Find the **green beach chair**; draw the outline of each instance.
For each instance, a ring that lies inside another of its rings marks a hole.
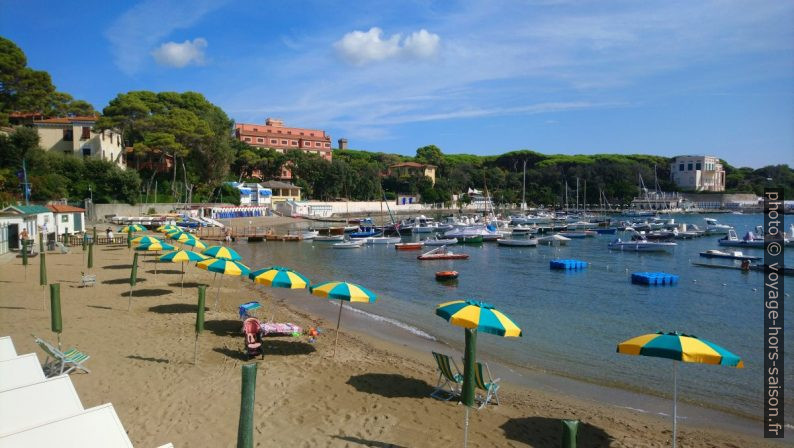
[[[73,348],[63,352],[50,344],[34,335],[35,343],[44,351],[47,356],[45,363],[42,367],[46,375],[50,377],[69,373],[76,369],[82,370],[87,373],[91,371],[82,364],[91,357]]]
[[[476,362],[474,374],[475,387],[485,392],[485,396],[483,398],[480,394],[477,398],[482,401],[478,409],[482,409],[484,407],[493,399],[495,404],[499,405],[498,392],[500,378],[493,379],[487,363]],[[487,377],[488,383],[483,373],[487,373]]]
[[[439,377],[431,397],[447,401],[454,397],[459,395],[463,381],[463,377],[452,359],[447,355],[431,352],[436,362],[439,372]]]

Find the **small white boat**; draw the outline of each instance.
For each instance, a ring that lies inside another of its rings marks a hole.
[[[538,244],[555,245],[555,246],[562,245],[566,245],[571,239],[558,234],[554,234],[550,235],[537,238]]]
[[[390,237],[381,236],[377,237],[369,237],[364,239],[366,244],[395,244],[401,242],[401,237]]]
[[[362,240],[352,240],[350,241],[345,241],[337,243],[332,244],[331,248],[338,249],[348,249],[359,248],[363,245],[364,241]]]
[[[723,224],[719,224],[716,219],[712,218],[703,218],[706,223],[706,230],[705,230],[707,234],[725,234],[734,228],[728,225]]]
[[[730,229],[726,237],[719,239],[718,243],[723,246],[748,247],[763,248],[765,240],[756,238],[753,232],[748,232],[741,240],[737,235],[734,229]]]
[[[671,242],[665,242],[651,241],[641,238],[637,238],[630,241],[623,241],[619,238],[607,244],[610,250],[646,252],[661,251],[667,251],[677,246],[677,243]]]
[[[320,232],[316,231],[305,231],[300,233],[301,239],[306,240],[312,240],[318,236]]]
[[[722,258],[738,260],[745,260],[754,261],[762,259],[760,256],[755,256],[745,255],[740,251],[732,251],[728,252],[719,250],[706,250],[708,251],[701,252],[700,256],[708,258]]]
[[[425,246],[435,246],[452,245],[457,243],[457,238],[429,238],[422,241]]]
[[[316,242],[339,242],[344,241],[345,238],[344,235],[319,235],[312,238]]]
[[[536,247],[538,243],[538,239],[533,238],[529,239],[506,239],[502,238],[497,240],[498,245],[503,246],[511,246],[532,247]]]
[[[538,234],[538,226],[532,225],[519,224],[511,228],[511,233],[515,235],[522,234]]]

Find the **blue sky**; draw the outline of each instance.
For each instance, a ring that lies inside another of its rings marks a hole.
[[[199,91],[239,122],[259,123],[267,117],[282,117],[288,125],[325,129],[334,140],[345,136],[353,148],[413,155],[419,146],[435,144],[447,153],[497,154],[516,149],[531,149],[544,153],[587,154],[597,153],[714,154],[735,165],[756,167],[776,163],[794,164],[794,3],[785,1],[577,1],[555,0],[497,1],[334,2],[326,1],[264,2],[243,1],[19,2],[0,0],[0,34],[16,42],[26,52],[31,67],[49,71],[58,89],[88,101],[100,110],[120,91]]]

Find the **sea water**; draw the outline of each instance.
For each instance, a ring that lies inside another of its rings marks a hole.
[[[416,251],[396,251],[392,245],[376,245],[344,250],[332,249],[330,243],[314,242],[235,243],[235,247],[252,269],[273,265],[287,266],[308,276],[313,283],[335,280],[359,283],[376,293],[379,300],[372,304],[356,304],[356,308],[419,334],[461,346],[464,333],[434,314],[436,305],[450,300],[471,299],[486,301],[512,318],[523,329],[523,337],[508,339],[481,333],[478,339],[478,354],[493,360],[648,393],[669,396],[672,388],[672,360],[616,354],[616,344],[632,337],[658,331],[677,331],[707,339],[742,357],[745,369],[686,363],[679,364],[679,397],[683,400],[760,419],[762,411],[763,363],[763,273],[695,267],[690,262],[733,264],[733,260],[711,260],[698,256],[701,251],[720,248],[717,235],[681,241],[670,253],[645,253],[609,251],[606,244],[616,236],[602,235],[590,238],[572,240],[565,247],[503,247],[491,242],[478,246],[454,246],[453,251],[470,254],[469,260],[418,261]],[[677,285],[649,287],[630,283],[630,274],[639,271],[661,271],[681,276]],[[763,222],[763,215],[719,215],[712,216],[736,228],[739,237]],[[588,268],[580,271],[549,270],[549,259],[574,258],[588,262]],[[436,282],[434,272],[454,269],[461,275],[454,284]],[[786,300],[787,347],[791,347],[793,311]],[[679,222],[694,223],[704,227],[703,215],[671,216]],[[794,266],[794,247],[787,248],[785,265]],[[743,249],[746,254],[763,256],[762,249]],[[789,408],[794,402],[790,394],[785,401]],[[790,372],[785,379],[790,385],[794,380]],[[793,362],[790,349],[785,362]]]

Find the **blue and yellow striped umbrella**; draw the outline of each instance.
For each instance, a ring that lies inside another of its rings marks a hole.
[[[334,281],[332,282],[325,282],[310,286],[310,292],[314,295],[330,299],[335,299],[339,300],[339,309],[333,353],[332,358],[335,358],[335,354],[338,340],[340,323],[341,323],[342,305],[343,301],[366,303],[373,303],[376,299],[376,295],[372,292],[362,286],[350,283]]]
[[[362,286],[350,283],[334,281],[335,282],[326,282],[314,285],[310,287],[310,292],[314,295],[326,298],[352,302],[362,302],[371,303],[376,301],[376,295],[372,292]]]
[[[461,401],[465,407],[464,434],[464,447],[467,438],[469,419],[469,408],[475,406],[475,383],[476,341],[477,332],[480,331],[505,337],[522,337],[522,331],[511,319],[488,303],[474,300],[455,300],[438,305],[435,312],[439,316],[447,320],[453,325],[463,327],[465,331],[464,374],[461,396]]]
[[[228,248],[224,246],[212,246],[201,252],[204,254],[213,257],[213,258],[230,260],[234,261],[241,260],[241,257],[232,249]]]
[[[172,252],[167,253],[159,257],[159,260],[165,262],[170,262],[174,263],[183,262],[202,261],[210,258],[200,253],[184,250],[177,250]]]
[[[264,284],[273,287],[279,288],[300,289],[307,288],[310,283],[309,279],[297,272],[285,267],[275,266],[264,268],[256,271],[252,271],[249,276],[255,283]]]
[[[191,238],[193,239],[189,239],[183,242],[183,245],[190,246],[198,250],[203,250],[207,248],[206,244],[196,237]]]
[[[198,268],[212,272],[216,274],[235,276],[245,276],[250,273],[250,269],[243,264],[233,260],[211,258],[197,263]],[[219,302],[220,292],[222,281],[222,276],[216,294],[216,299],[214,307],[217,311]],[[216,280],[213,277],[213,282]]]
[[[132,225],[125,226],[120,229],[119,228],[119,232],[124,233],[138,232],[142,231],[146,231],[146,228],[140,225],[134,224]]]
[[[475,329],[478,331],[497,335],[505,337],[522,337],[522,330],[509,318],[491,305],[484,302],[472,300],[456,300],[438,305],[436,309],[436,314],[446,319],[453,325],[459,326],[468,329]]]
[[[142,243],[135,247],[135,250],[144,251],[164,251],[164,250],[168,251],[175,250],[174,246],[170,244],[158,240],[150,243]]]
[[[250,274],[250,269],[243,264],[237,261],[224,259],[210,258],[198,263],[197,266],[201,269],[220,274],[234,276],[244,276]]]
[[[696,336],[675,332],[660,332],[638,336],[618,344],[617,352],[623,354],[665,358],[673,360],[674,392],[673,425],[672,446],[675,448],[677,441],[677,361],[683,362],[719,365],[738,368],[743,368],[744,364],[740,357],[721,347],[711,342]]]
[[[156,243],[160,243],[163,241],[155,237],[147,236],[140,236],[135,238],[131,239],[132,244],[138,245],[142,245]]]
[[[174,225],[170,224],[168,225],[162,225],[157,228],[156,229],[157,232],[168,233],[172,232],[173,231],[179,231],[182,229]]]

